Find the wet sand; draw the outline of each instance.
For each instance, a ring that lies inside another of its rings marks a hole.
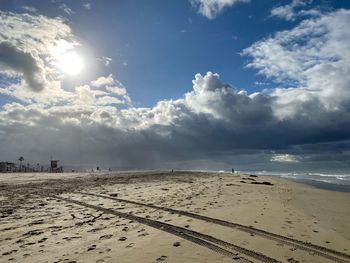
[[[306,185],[273,177],[215,173],[175,172],[143,172],[113,173],[93,174],[89,173],[59,174],[0,174],[0,262],[350,262],[349,250],[350,246],[350,194],[319,189]]]

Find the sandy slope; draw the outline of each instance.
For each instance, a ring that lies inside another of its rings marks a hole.
[[[334,192],[313,188],[309,186],[271,177],[252,177],[245,175],[178,172],[136,172],[132,173],[80,174],[0,174],[0,262],[200,262],[350,262],[349,250],[350,244],[350,194]],[[274,185],[255,184],[267,181]],[[320,247],[314,246],[304,242],[309,242]]]

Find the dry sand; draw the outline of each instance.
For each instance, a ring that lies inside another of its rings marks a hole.
[[[130,173],[70,174],[0,174],[0,262],[201,262],[350,262],[350,194],[317,189],[310,186],[272,177],[252,177],[247,175],[183,172],[128,172]],[[271,184],[260,184],[267,181]]]

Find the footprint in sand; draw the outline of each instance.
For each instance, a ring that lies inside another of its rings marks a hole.
[[[130,248],[134,246],[136,244],[134,243],[129,243],[126,247],[126,248]]]
[[[110,234],[108,235],[106,235],[100,236],[100,240],[103,239],[101,240],[105,239],[109,239],[114,235]]]
[[[26,258],[30,256],[32,254],[26,253],[22,255],[24,256],[22,257]]]
[[[145,233],[139,234],[138,237],[143,237],[149,235],[146,231]]]
[[[36,242],[31,242],[24,244],[25,245],[24,246],[28,246],[36,244]],[[23,247],[22,246],[24,245],[21,246],[19,247]]]
[[[94,245],[90,246],[87,250],[88,251],[95,250],[96,249],[96,245]]]
[[[46,241],[47,239],[48,238],[43,238],[39,240],[38,243],[42,243]]]
[[[293,256],[292,258],[288,258],[287,261],[293,263],[298,263],[299,261],[294,259]]]
[[[163,255],[155,260],[158,262],[161,262],[166,260],[167,258],[168,257]]]
[[[3,256],[12,254],[13,253],[17,252],[17,250],[10,250],[12,251],[5,252],[2,254]]]
[[[21,239],[18,240],[14,243],[23,243],[25,241]]]

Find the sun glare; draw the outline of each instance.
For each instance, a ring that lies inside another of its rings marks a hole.
[[[83,67],[83,62],[81,58],[76,52],[71,51],[63,54],[57,59],[57,64],[58,68],[62,70],[64,72],[70,75],[77,75],[82,71]]]

